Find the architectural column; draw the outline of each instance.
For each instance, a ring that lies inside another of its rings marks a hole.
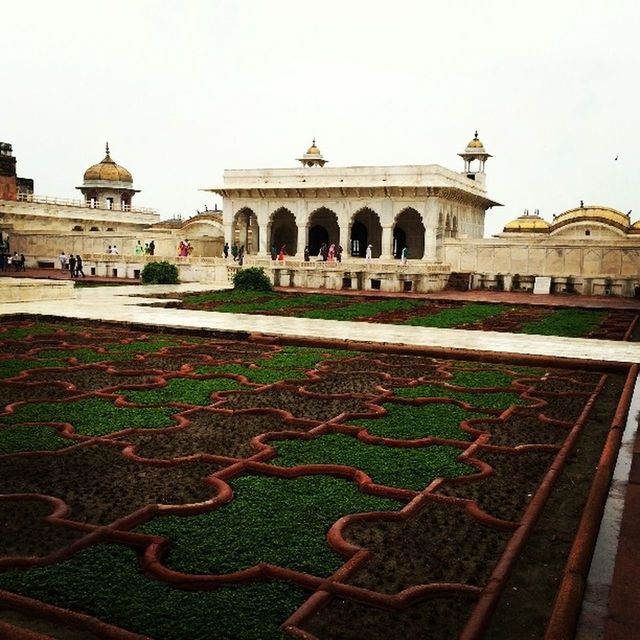
[[[259,234],[258,252],[256,257],[265,257],[270,255],[270,247],[268,246],[269,238],[269,214],[267,204],[268,203],[263,200],[258,203],[256,214],[256,217],[258,222]]]
[[[387,260],[392,259],[393,238],[391,226],[382,226],[381,247],[381,254],[380,258]]]
[[[307,240],[308,226],[306,222],[296,220],[297,224],[297,251],[295,255],[296,258],[302,260],[304,255],[304,247],[308,244]]]
[[[431,227],[426,227],[424,235],[424,251],[423,260],[427,262],[433,262],[437,261],[436,246],[436,230]]]

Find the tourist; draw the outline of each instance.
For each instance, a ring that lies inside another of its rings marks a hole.
[[[242,244],[238,250],[238,262],[241,267],[243,264],[244,257],[245,253],[245,246],[243,245]]]
[[[370,261],[371,263],[372,255],[372,246],[370,243],[367,247],[365,254],[365,262],[369,263]]]
[[[152,257],[155,253],[155,244],[154,240],[151,240],[149,244],[149,255],[152,255]]]
[[[112,254],[115,255],[119,255],[119,252],[116,245],[113,245],[111,251]]]
[[[274,261],[277,259],[277,252],[275,244],[272,244],[271,249],[271,260]]]
[[[282,245],[278,254],[277,259],[282,262],[285,260],[286,250],[286,245]]]
[[[150,255],[149,243],[145,243],[144,248],[144,254],[146,255]]]
[[[20,270],[24,272],[25,270],[25,264],[26,260],[24,254],[20,254]]]
[[[335,255],[335,244],[332,243],[329,247],[327,254],[327,261],[332,262],[334,261]]]
[[[308,245],[306,245],[304,249],[304,260],[305,262],[309,262],[310,258],[310,253]]]
[[[59,256],[59,260],[61,267],[62,271],[63,270],[67,269],[68,259],[64,252],[61,252]]]
[[[107,249],[106,253],[110,255],[112,254],[112,248],[110,244]]]
[[[339,243],[335,250],[335,256],[338,263],[341,263],[341,258],[343,251],[343,249],[341,245]]]
[[[238,246],[235,242],[231,248],[231,252],[233,260],[236,261],[238,256]]]
[[[403,265],[407,265],[408,251],[407,246],[403,247],[401,254],[401,261]]]
[[[74,255],[70,253],[68,261],[70,275],[73,279],[74,278],[76,274],[76,259]]]
[[[225,260],[228,259],[229,253],[229,245],[226,241],[223,247],[223,256]]]
[[[14,253],[12,259],[12,263],[14,267],[14,271],[19,271],[21,263],[20,262],[20,258],[16,251]]]
[[[143,255],[145,250],[144,249],[142,245],[140,240],[138,240],[134,250],[134,254],[137,256]]]
[[[78,278],[81,274],[84,279],[85,275],[83,269],[83,262],[81,256],[77,254],[76,257],[76,270],[75,274]]]

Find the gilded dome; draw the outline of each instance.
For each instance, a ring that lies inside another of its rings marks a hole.
[[[315,139],[314,138],[312,145],[307,149],[306,154],[309,155],[316,155],[320,157],[321,153],[319,149],[316,145],[315,143]]]
[[[115,163],[110,157],[108,143],[106,146],[106,155],[100,163],[93,165],[86,170],[84,174],[84,182],[97,181],[104,181],[130,183],[133,182],[131,173],[125,168]]]
[[[550,225],[547,221],[537,215],[531,215],[525,214],[507,223],[502,231],[509,233],[525,232],[532,233],[539,232],[543,233],[548,232]]]
[[[484,147],[483,143],[479,140],[478,136],[478,132],[476,130],[474,138],[468,143],[467,148],[470,149],[483,149]]]
[[[554,229],[560,227],[573,223],[586,222],[599,222],[612,225],[626,231],[630,226],[630,222],[627,215],[612,208],[596,206],[583,206],[568,210],[556,216],[552,225]]]

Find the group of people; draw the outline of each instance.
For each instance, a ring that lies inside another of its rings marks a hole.
[[[272,245],[271,250],[271,259],[274,261],[278,261],[283,262],[287,253],[286,248],[286,244],[283,244],[278,251],[275,245]]]
[[[318,259],[327,262],[334,262],[332,261],[341,262],[342,260],[342,256],[343,250],[342,246],[338,244],[337,246],[333,243],[329,245],[326,243],[322,243],[320,247],[318,255]]]
[[[6,271],[12,268],[17,272],[20,271],[25,271],[25,258],[24,254],[17,255],[19,254],[15,251],[13,255],[9,253],[8,254],[2,253],[0,259],[0,263],[2,271]]]
[[[78,253],[75,256],[71,253],[67,256],[63,250],[59,256],[59,260],[62,270],[68,270],[72,278],[82,276],[84,279],[85,275],[83,269],[83,262],[81,257]]]
[[[181,240],[178,246],[178,257],[187,257],[191,255],[193,248],[191,244],[188,239],[184,240]]]
[[[243,264],[245,253],[245,248],[244,244],[240,245],[240,246],[236,243],[230,246],[228,242],[225,242],[223,249],[223,257],[227,260],[230,254],[234,261],[238,262],[241,266]]]
[[[140,240],[138,240],[135,247],[134,252],[135,256],[148,255],[155,255],[155,242],[152,240],[143,246]]]

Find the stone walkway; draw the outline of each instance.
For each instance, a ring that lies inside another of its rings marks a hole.
[[[514,334],[351,322],[344,322],[285,317],[219,313],[155,307],[151,304],[168,301],[152,297],[160,293],[213,290],[214,284],[190,284],[159,286],[136,285],[131,286],[79,288],[74,291],[74,298],[63,301],[47,300],[1,304],[0,315],[31,314],[71,319],[124,322],[153,326],[231,332],[261,333],[268,336],[316,338],[385,344],[417,345],[451,351],[462,350],[512,353],[625,363],[640,363],[640,343]],[[640,638],[640,583],[637,579],[640,559],[640,441],[636,440],[638,397],[636,389],[633,414],[629,419],[608,506],[601,528],[604,536],[597,549],[590,576],[591,592],[587,591],[586,614],[576,637],[582,640]],[[423,295],[429,298],[491,302],[552,304],[558,306],[640,308],[640,301],[627,299],[545,296],[527,294],[471,291]],[[603,594],[609,595],[609,611],[603,604]]]

